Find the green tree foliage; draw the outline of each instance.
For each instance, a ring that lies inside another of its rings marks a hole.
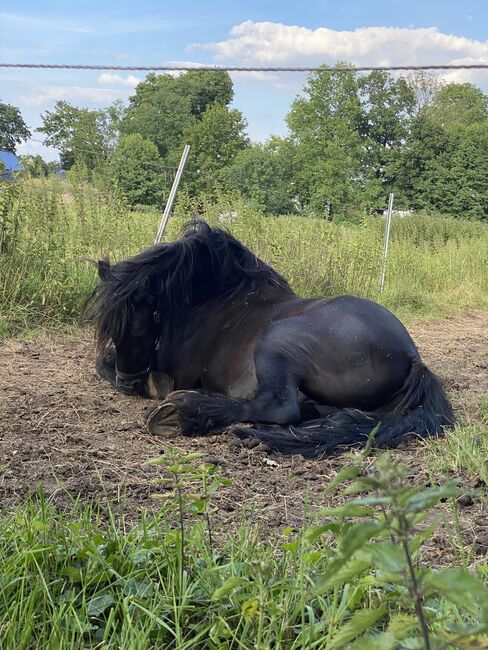
[[[19,109],[6,103],[0,102],[0,150],[9,151],[15,153],[16,145],[29,138],[32,135],[22,117]]]
[[[415,208],[425,208],[455,215],[476,218],[488,218],[488,137],[488,98],[477,88],[469,84],[449,84],[439,90],[430,104],[421,109],[412,122],[410,131],[397,161],[398,180],[397,185],[405,198],[407,204]]]
[[[158,150],[155,144],[138,134],[130,134],[121,138],[110,159],[110,174],[130,204],[157,204],[161,201],[163,187],[161,161]]]
[[[364,129],[364,116],[360,100],[357,75],[350,72],[331,72],[324,66],[323,70],[311,74],[304,89],[305,96],[296,98],[287,119],[292,141],[295,145],[294,158],[297,195],[302,204],[323,215],[343,210],[344,206],[354,201],[354,179],[359,176],[361,157],[361,134]]]
[[[374,71],[368,75],[359,78],[359,94],[362,101],[363,112],[362,155],[361,175],[363,179],[363,194],[361,202],[365,208],[378,208],[385,204],[387,194],[395,188],[395,161],[399,154],[409,131],[411,117],[414,110],[416,97],[413,89],[404,78],[396,79],[384,72]]]
[[[451,128],[457,126],[467,126],[484,121],[488,118],[488,96],[483,93],[480,89],[468,83],[462,84],[453,83],[445,86],[437,92],[430,106],[426,107],[427,115],[436,123],[445,128]]]
[[[85,108],[78,108],[64,101],[58,101],[53,111],[48,111],[42,116],[43,126],[38,130],[46,134],[45,144],[59,149],[61,162],[64,169],[70,169],[75,163],[79,167],[89,170],[97,169],[106,162],[116,142],[122,117],[124,110],[119,101],[105,110],[92,110]]]
[[[185,177],[185,184],[191,194],[198,194],[204,192],[211,194],[218,188],[221,176],[221,171],[232,163],[239,151],[243,150],[248,144],[248,139],[245,133],[246,123],[240,111],[234,109],[230,110],[218,103],[214,103],[207,108],[199,120],[194,120],[183,133],[183,141],[191,145],[191,151],[187,166]],[[181,153],[174,150],[173,164],[176,164],[176,157]]]
[[[215,103],[221,106],[227,106],[233,98],[232,83],[227,73],[218,71],[191,71],[178,77],[174,77],[168,74],[159,75],[149,74],[144,81],[137,86],[135,95],[131,97],[127,113],[122,123],[122,130],[124,134],[138,133],[154,142],[163,158],[175,150],[181,148],[183,134],[192,123],[201,118],[209,106]]]
[[[275,137],[265,144],[254,144],[238,152],[232,164],[223,170],[222,177],[227,188],[231,190],[237,190],[259,210],[270,214],[286,214],[295,212],[294,197],[294,188],[292,170],[288,155],[289,149],[289,142],[280,138]]]
[[[31,177],[40,178],[48,176],[53,167],[53,165],[48,164],[39,154],[35,155],[29,155],[24,155],[19,157],[22,164],[25,172]]]

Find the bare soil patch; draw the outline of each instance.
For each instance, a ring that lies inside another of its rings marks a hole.
[[[103,505],[109,498],[131,519],[136,519],[140,507],[158,508],[154,495],[165,490],[152,482],[159,470],[143,463],[161,453],[163,440],[147,433],[144,427],[145,414],[155,403],[120,394],[95,374],[91,331],[82,331],[76,339],[48,334],[34,340],[7,340],[0,343],[0,506],[8,507],[43,485],[46,494],[55,505],[67,505],[70,495],[95,500]],[[288,457],[267,454],[258,447],[248,448],[229,435],[221,434],[200,438],[177,437],[172,442],[183,450],[203,452],[207,460],[220,466],[222,474],[232,479],[232,486],[221,490],[216,499],[216,526],[223,531],[243,520],[262,523],[263,534],[276,534],[286,526],[297,527],[303,524],[304,511],[310,517],[316,509],[335,502],[340,496],[323,497],[323,488],[345,463],[341,456],[320,460],[306,460],[298,456]],[[488,314],[474,313],[437,322],[429,322],[410,328],[426,362],[445,382],[459,417],[467,423],[478,421],[480,396],[488,395]],[[471,505],[459,507],[464,543],[471,546],[475,554],[484,554],[488,549],[488,514],[485,499],[476,497]],[[412,443],[395,452],[409,468],[412,482],[439,481],[447,477],[435,474],[424,464],[425,453],[420,444]],[[442,564],[449,544],[441,530],[430,553]],[[477,477],[465,474],[459,477],[468,486],[476,485]],[[446,444],[440,439],[435,445]]]

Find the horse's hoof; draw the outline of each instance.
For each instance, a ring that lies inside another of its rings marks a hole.
[[[169,437],[173,437],[177,435],[179,431],[179,425],[177,408],[171,402],[165,402],[151,412],[148,416],[146,422],[146,427],[149,433],[160,436]]]

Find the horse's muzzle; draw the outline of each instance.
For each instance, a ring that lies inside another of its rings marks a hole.
[[[132,395],[136,394],[141,395],[146,395],[146,388],[149,371],[149,369],[139,373],[124,373],[117,370],[116,373],[116,388],[125,394]]]

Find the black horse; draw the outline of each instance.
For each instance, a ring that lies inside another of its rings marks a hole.
[[[167,427],[179,427],[186,435],[201,434],[239,424],[231,429],[241,437],[256,437],[278,451],[316,456],[344,445],[363,445],[376,425],[375,446],[395,446],[406,434],[439,435],[454,423],[453,412],[437,378],[422,362],[413,341],[403,325],[390,311],[371,301],[347,295],[328,299],[302,299],[294,293],[284,278],[228,233],[200,221],[191,223],[178,241],[153,246],[136,256],[116,264],[99,261],[100,282],[89,299],[89,305],[96,322],[99,356],[97,366],[99,373],[124,393],[146,395],[173,390],[148,418],[148,430],[161,434]]]

